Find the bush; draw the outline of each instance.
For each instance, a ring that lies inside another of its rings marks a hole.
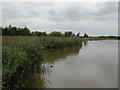
[[[21,67],[25,65],[29,62],[29,58],[28,60],[27,55],[26,53],[19,50],[11,47],[3,46],[2,54],[2,58],[3,70],[3,75],[2,73],[3,77],[3,86],[8,80],[9,82],[10,77],[13,76],[16,71],[18,67]]]
[[[59,32],[53,31],[55,32],[51,32],[49,35],[49,36],[53,36],[60,37],[62,36],[61,32]]]

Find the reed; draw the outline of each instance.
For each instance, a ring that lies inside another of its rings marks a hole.
[[[43,58],[45,50],[47,50],[52,49],[65,47],[80,44],[82,44],[82,42],[80,38],[76,37],[45,37],[29,36],[3,36],[2,41],[2,46],[3,44],[2,51],[2,57],[3,73],[3,87],[10,87],[8,86],[7,86],[13,76],[17,74],[15,73],[21,73],[25,68],[29,67],[34,63],[43,60]]]

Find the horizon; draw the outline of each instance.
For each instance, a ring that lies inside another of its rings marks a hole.
[[[30,33],[35,32],[46,32],[44,33],[49,34],[53,32],[57,32],[61,32],[61,34],[64,34],[66,32],[71,32],[76,35],[79,33],[81,37],[82,36],[84,36],[85,32],[83,35],[80,34],[82,33],[79,32],[75,33],[71,31],[67,30],[69,31],[63,31],[65,32],[57,31],[58,30],[49,32],[41,31],[31,31],[29,28],[30,27],[24,26],[24,27],[20,27],[12,26],[11,24],[11,27],[21,28],[25,28],[25,27],[28,28],[28,31],[29,29]],[[111,35],[93,35],[95,36],[89,35],[89,33],[85,33],[88,34],[89,36],[90,37],[98,37],[105,36],[103,37],[111,36]],[[5,27],[0,27],[3,28],[8,28],[10,25],[9,25]],[[112,36],[119,37],[120,37],[119,35],[113,35]]]

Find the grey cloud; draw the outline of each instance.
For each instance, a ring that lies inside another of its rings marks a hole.
[[[77,21],[85,19],[89,19],[104,20],[110,20],[108,19],[114,20],[114,19],[116,20],[117,15],[116,17],[118,10],[117,12],[118,7],[117,9],[117,3],[109,2],[111,3],[99,3],[94,6],[95,9],[96,7],[96,11],[87,9],[88,8],[83,8],[81,5],[80,7],[81,3],[80,3],[76,5],[69,5],[65,8],[63,9],[65,10],[60,9],[62,10],[57,10],[55,9],[51,10],[48,12],[49,16],[48,18],[51,20],[55,21],[59,21],[64,20],[62,21],[66,20]],[[108,17],[111,15],[113,15],[113,17]]]
[[[95,14],[100,15],[105,15],[118,12],[118,3],[116,2],[109,2],[107,3],[101,3],[97,5],[98,9],[97,13]]]
[[[10,3],[3,3],[2,8],[2,12],[3,20],[12,19],[10,18],[15,18],[19,17],[20,12],[16,12],[17,9],[19,11],[18,7],[16,10],[16,7],[12,7]]]
[[[3,6],[3,17],[4,19],[15,18],[27,18],[40,16],[44,14],[44,12],[48,13],[48,17],[47,18],[51,19],[49,20],[58,21],[65,20],[78,21],[82,19],[88,19],[92,18],[93,19],[97,19],[97,18],[99,19],[103,17],[104,18],[105,15],[113,14],[117,12],[117,3],[99,3],[94,7],[97,8],[97,11],[89,10],[80,6],[81,3],[79,3],[79,4],[75,6],[76,5],[70,5],[68,4],[66,8],[62,9],[57,9],[53,7],[53,8],[51,7],[55,5],[52,3],[46,3],[48,4],[42,3],[43,4],[41,7],[41,3],[40,2],[40,7],[38,3],[36,4],[37,3],[30,4],[32,3],[19,4],[15,5],[15,3],[4,3]],[[48,8],[48,10],[43,11],[43,10],[41,11],[42,6],[45,7],[47,4],[48,6],[48,7],[52,8],[52,10]],[[105,17],[107,19],[109,19],[109,17]],[[113,16],[112,18],[114,18]]]
[[[95,5],[97,6],[93,7],[97,9],[96,11],[92,10],[89,10],[85,8],[79,7],[68,8],[68,12],[65,13],[67,13],[67,17],[68,17],[73,20],[89,19],[106,20],[111,20],[109,19],[113,20],[117,20],[115,18],[117,17],[118,7],[117,8],[117,3],[111,2],[107,3],[99,3]]]
[[[102,31],[103,29],[102,34],[107,33],[109,29],[112,32],[115,32],[112,34],[116,34],[116,28],[114,28],[112,27],[117,27],[117,3],[95,3],[93,7],[89,8],[86,3],[54,3],[56,2],[51,3],[47,3],[43,2],[45,3],[3,3],[3,7],[2,11],[3,15],[3,25],[7,25],[12,24],[18,26],[27,26],[32,30],[43,30],[49,31],[54,29],[63,31],[68,30],[72,30],[75,32],[88,32],[91,34],[97,34],[97,32],[101,33],[101,29]],[[92,5],[90,2],[88,5]],[[107,24],[104,22],[107,21]],[[94,31],[95,29],[96,31],[96,32]],[[113,23],[108,23],[111,22]],[[111,30],[113,29],[113,31]],[[95,32],[92,32],[93,31]]]
[[[47,18],[54,21],[62,21],[66,18],[63,16],[63,12],[59,10],[60,11],[56,10],[52,10],[48,11],[48,17]]]
[[[14,3],[4,2],[2,6],[4,6],[2,8],[3,20],[11,19],[15,19],[28,18],[35,17],[42,14],[43,13],[41,13],[36,9],[34,9],[38,6],[34,3],[33,4],[29,3]]]
[[[75,8],[68,8],[65,13],[65,16],[70,20],[71,20],[75,21],[80,20],[82,15],[80,17],[80,10]]]

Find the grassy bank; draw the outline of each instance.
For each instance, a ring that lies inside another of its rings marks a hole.
[[[49,49],[60,48],[74,45],[83,43],[82,42],[81,39],[76,37],[67,37],[69,38],[63,37],[42,37],[26,36],[3,36],[2,41],[3,39],[2,46],[2,56],[3,72],[3,87],[7,88],[10,87],[9,84],[13,79],[10,78],[14,77],[17,73],[21,73],[25,70],[24,69],[29,67],[33,65],[33,63],[34,63],[43,59],[44,53],[45,50]]]

